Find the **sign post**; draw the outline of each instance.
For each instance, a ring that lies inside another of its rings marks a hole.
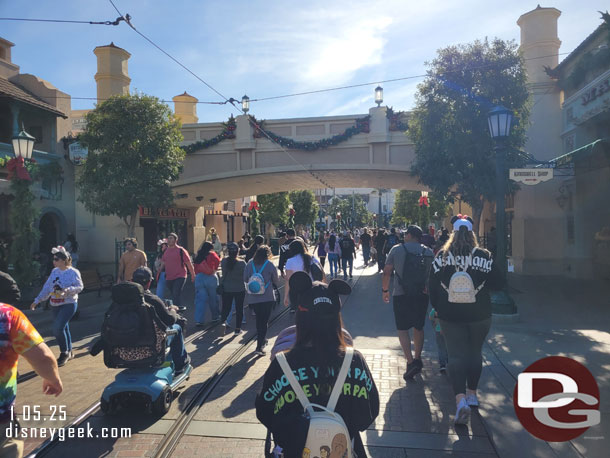
[[[548,181],[554,178],[554,170],[551,168],[533,168],[531,169],[510,169],[509,174],[509,178],[514,181],[522,183],[526,185],[536,185],[542,182]]]

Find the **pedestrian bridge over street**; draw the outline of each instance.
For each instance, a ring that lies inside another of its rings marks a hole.
[[[276,143],[267,138],[243,115],[228,123],[185,124],[182,129],[185,139],[184,145],[188,152],[180,179],[173,183],[178,205],[196,207],[210,202],[231,200],[239,197],[285,191],[330,187],[422,189],[417,177],[411,175],[411,165],[415,157],[414,146],[405,133],[406,116],[396,116],[385,107],[371,108],[369,116],[359,115],[271,120],[264,122],[263,128],[286,146],[285,151]],[[313,142],[322,142],[323,147],[313,150]]]

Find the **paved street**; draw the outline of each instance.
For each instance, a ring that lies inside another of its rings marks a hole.
[[[608,357],[610,346],[610,322],[607,311],[607,292],[597,284],[559,283],[551,279],[512,279],[513,295],[520,308],[521,322],[512,324],[495,324],[484,348],[484,369],[481,381],[480,414],[474,413],[469,427],[455,428],[452,424],[454,398],[447,377],[439,373],[432,330],[427,324],[423,373],[407,384],[401,379],[406,365],[395,334],[391,305],[380,300],[381,278],[374,267],[363,268],[360,261],[355,269],[354,290],[345,300],[343,314],[346,327],[354,337],[355,346],[365,355],[380,392],[381,410],[377,420],[362,437],[372,457],[431,457],[454,456],[467,458],[516,457],[603,457],[609,444],[610,432],[608,428],[610,383]],[[518,372],[545,355],[567,355],[584,363],[596,376],[602,395],[602,423],[574,441],[561,444],[550,444],[536,439],[524,430],[516,419],[512,405],[512,393]],[[211,396],[197,413],[177,445],[173,456],[262,457],[266,430],[255,417],[254,401],[270,358],[254,358],[252,346],[213,391]],[[116,417],[95,416],[90,422],[93,428],[131,426],[133,436],[128,439],[95,439],[71,441],[54,449],[50,456],[66,456],[68,446],[72,456],[149,456],[197,390],[249,334],[238,337],[211,332],[187,345],[195,368],[190,380],[180,391],[169,413],[160,419],[135,410]],[[100,356],[93,358],[86,354],[86,344],[98,330],[101,317],[109,301],[107,295],[101,300],[84,295],[81,319],[72,325],[78,340],[78,357],[60,369],[66,389],[60,398],[51,400],[40,393],[40,379],[34,379],[19,385],[19,404],[40,405],[43,412],[52,404],[66,404],[69,419],[95,402],[116,371],[106,369]],[[287,315],[270,328],[270,344],[280,330],[292,323],[293,316]],[[35,312],[32,319],[41,321],[43,334],[49,334],[43,312]],[[253,333],[253,318],[247,311],[247,333]],[[41,440],[27,440],[27,451],[31,451]]]

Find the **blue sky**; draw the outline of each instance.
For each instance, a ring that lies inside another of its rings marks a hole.
[[[537,1],[457,0],[432,1],[392,0],[383,1],[335,0],[310,1],[250,0],[113,0],[123,14],[131,14],[133,25],[226,96],[240,99],[245,92],[251,99],[422,74],[425,70],[425,61],[433,60],[438,48],[485,38],[519,39],[518,16],[536,7]],[[12,22],[0,21],[0,36],[14,43],[13,62],[21,67],[21,72],[36,74],[74,97],[95,97],[96,58],[92,51],[96,46],[114,43],[130,52],[129,69],[132,89],[167,99],[186,91],[201,101],[219,101],[219,97],[122,23],[116,27],[103,26]],[[291,98],[251,103],[251,114],[263,119],[366,113],[373,104],[373,91],[376,84],[364,87]],[[0,0],[0,17],[20,17],[102,21],[115,19],[118,15],[108,0],[40,0],[35,3],[10,0]],[[563,12],[558,22],[562,53],[571,51],[602,22],[598,10],[608,10],[608,0],[557,0],[550,4]],[[413,108],[415,87],[421,79],[384,84],[385,102],[399,111]],[[223,121],[233,111],[227,106],[198,105],[199,122]],[[94,101],[72,100],[72,109],[93,108]]]

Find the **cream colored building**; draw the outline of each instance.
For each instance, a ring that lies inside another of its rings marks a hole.
[[[66,158],[66,150],[61,139],[69,132],[70,96],[35,75],[20,73],[20,67],[12,61],[11,48],[15,45],[6,39],[0,38],[0,157],[6,161],[14,156],[11,138],[23,129],[35,137],[33,157],[40,164],[56,164],[62,169],[62,174],[42,182],[34,183],[32,189],[36,197],[35,203],[39,211],[39,217],[35,224],[41,235],[39,242],[33,247],[31,251],[49,254],[52,247],[64,242],[68,233],[73,231],[75,220],[73,166]],[[13,196],[5,166],[0,171],[0,239],[1,243],[10,242],[12,231],[8,217]],[[0,269],[7,269],[7,259],[0,259]],[[47,256],[48,266],[49,268],[51,256]]]
[[[586,278],[596,274],[596,263],[605,262],[607,271],[610,262],[600,255],[595,236],[605,227],[610,227],[610,214],[606,203],[609,196],[607,164],[599,163],[592,169],[577,165],[576,170],[569,168],[581,154],[568,154],[597,140],[610,137],[610,88],[602,89],[609,85],[610,67],[601,65],[587,73],[576,87],[566,88],[565,82],[587,53],[593,61],[600,52],[608,52],[610,23],[604,22],[558,65],[558,58],[561,42],[558,37],[557,24],[561,12],[554,8],[538,8],[522,15],[517,22],[521,30],[521,49],[526,60],[529,87],[534,98],[526,151],[540,161],[550,161],[567,153],[570,160],[564,159],[556,170],[553,180],[533,186],[522,186],[507,206],[512,234],[512,254],[516,272],[527,274],[566,275]],[[599,152],[604,147],[600,142],[594,155],[604,155]],[[587,101],[586,96],[595,93],[595,100]],[[604,246],[603,250],[610,254],[610,250]]]

